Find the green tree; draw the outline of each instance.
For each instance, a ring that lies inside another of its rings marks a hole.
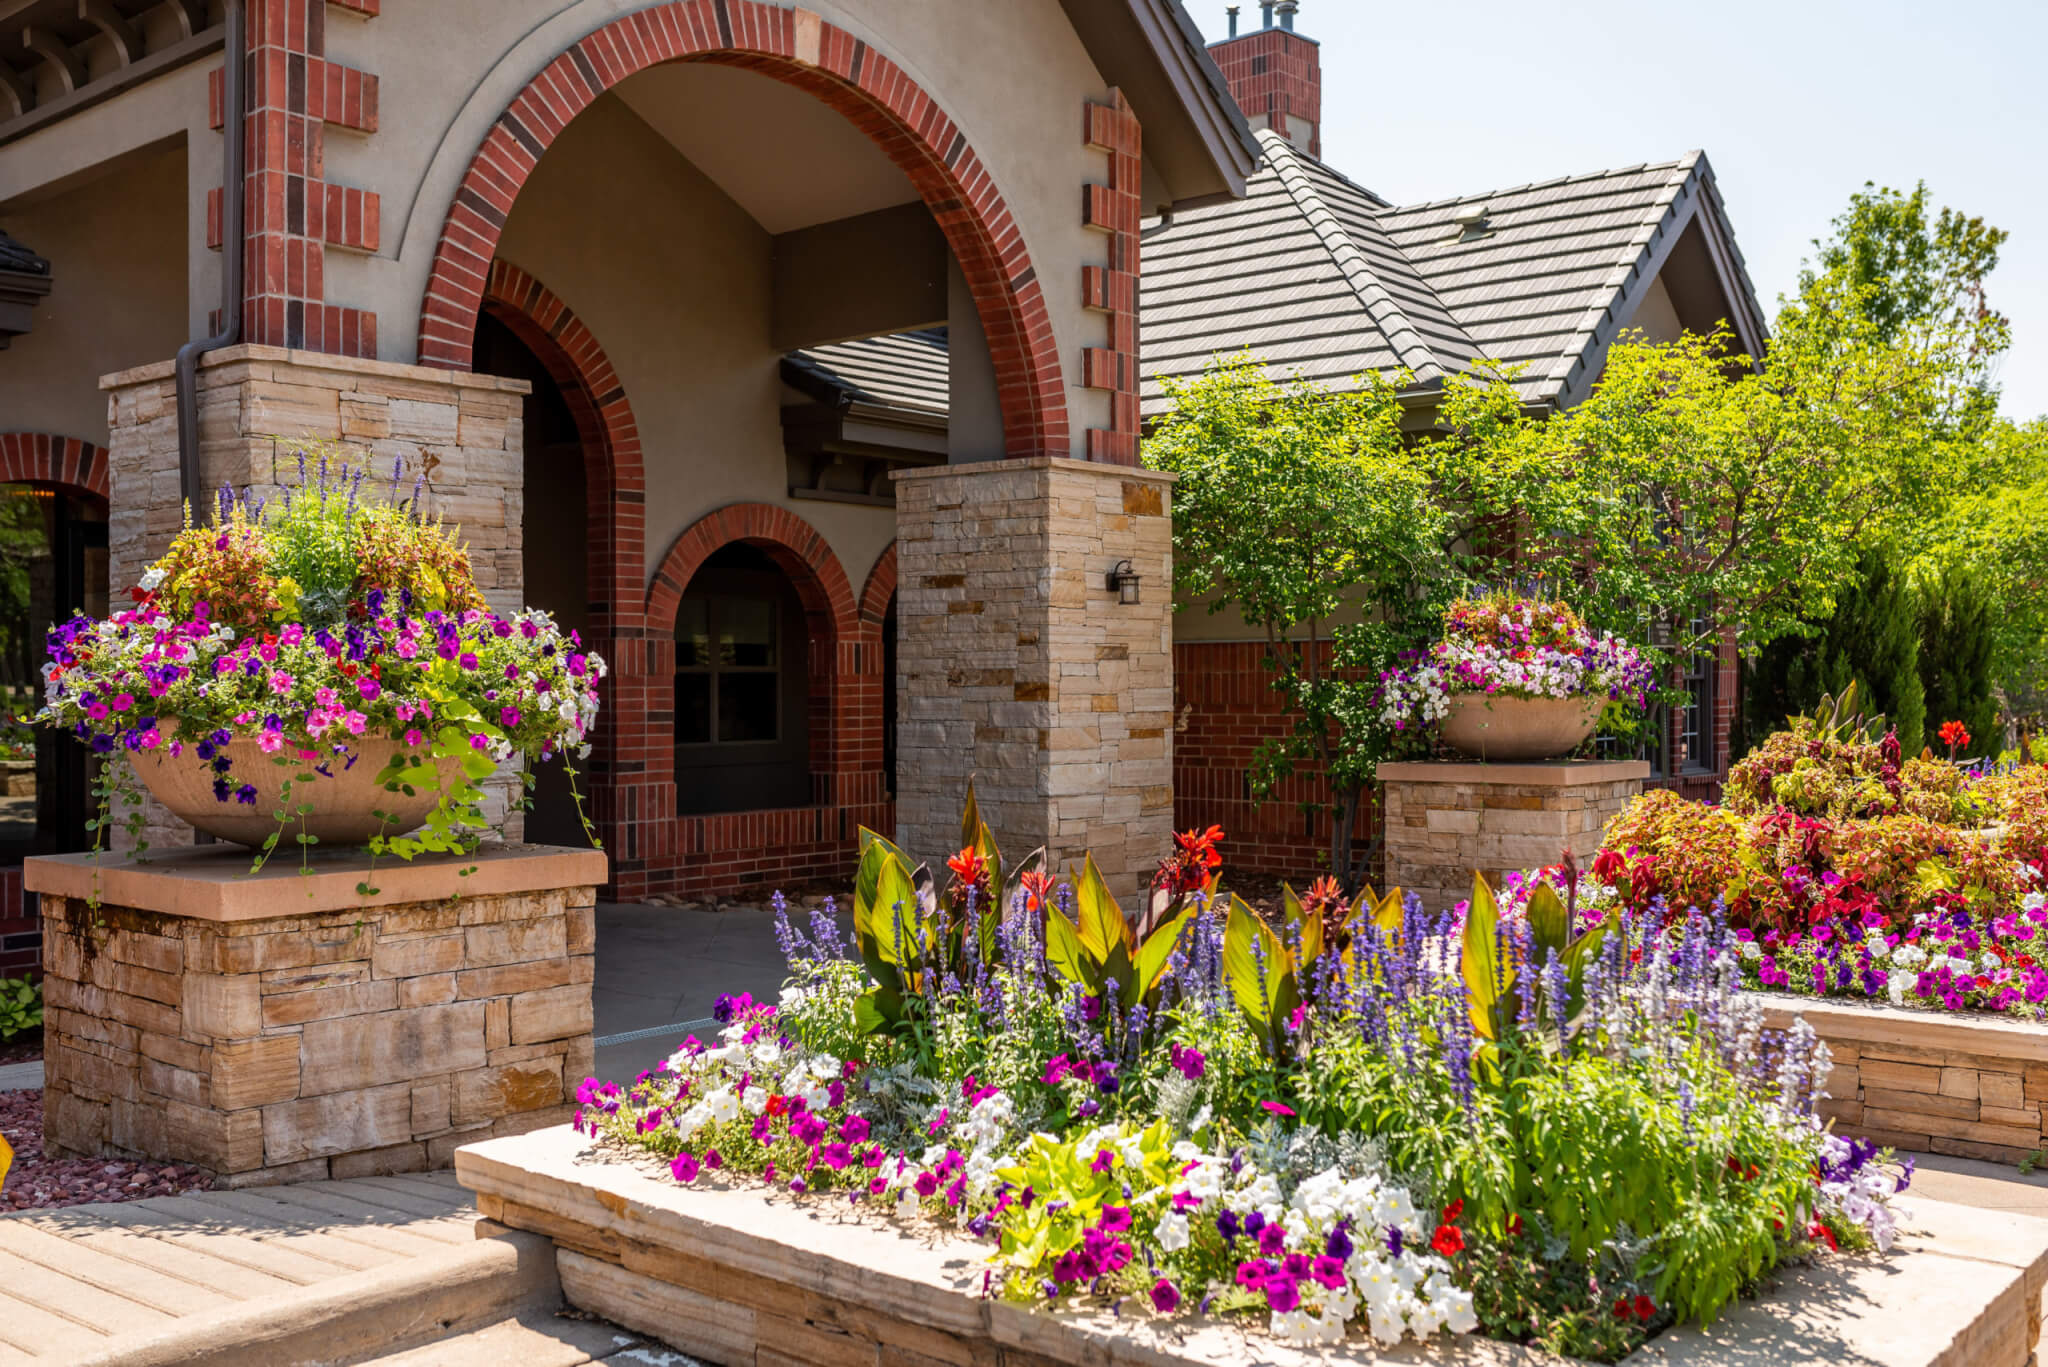
[[[1967,566],[1951,565],[1923,584],[1920,620],[1920,672],[1925,691],[1927,730],[1931,736],[1945,721],[1962,720],[1972,738],[1972,753],[1996,752],[2002,744],[1998,723],[1999,706],[1993,691],[1993,666],[1996,648],[1994,623],[2000,609],[1984,581]]]
[[[1837,695],[1853,680],[1872,709],[1887,716],[1907,753],[1917,753],[1923,744],[1926,711],[1920,672],[1920,618],[1918,597],[1892,549],[1875,546],[1863,554],[1855,581],[1837,598],[1836,610],[1813,636],[1786,636],[1765,646],[1746,667],[1742,701],[1745,738],[1757,739],[1783,726],[1787,717],[1810,710],[1824,693]]]
[[[1146,442],[1147,463],[1180,476],[1174,497],[1175,571],[1184,602],[1206,603],[1209,612],[1237,611],[1264,640],[1263,660],[1293,729],[1262,744],[1249,777],[1262,798],[1299,765],[1312,764],[1326,773],[1332,796],[1331,868],[1343,878],[1351,876],[1351,832],[1363,793],[1391,739],[1372,719],[1377,676],[1401,651],[1427,640],[1423,624],[1449,580],[1450,519],[1432,493],[1432,473],[1402,432],[1402,406],[1393,382],[1369,376],[1355,392],[1333,393],[1301,381],[1277,384],[1244,359],[1188,381],[1166,381],[1175,406]]]
[[[1580,582],[1572,597],[1597,627],[1664,642],[1675,660],[1711,650],[1728,628],[1747,651],[1788,635],[1806,634],[1834,611],[1836,595],[1854,581],[1862,549],[1926,518],[1939,500],[1945,455],[1931,424],[1939,405],[1940,360],[1915,341],[1812,345],[1806,338],[1774,343],[1764,368],[1733,352],[1725,331],[1657,345],[1628,340],[1611,348],[1603,381],[1580,406],[1533,427],[1538,441],[1574,458],[1583,504],[1591,513],[1567,560]]]
[[[1998,396],[1992,368],[2011,340],[2008,320],[1988,305],[1986,283],[2009,233],[1954,208],[1933,206],[1924,181],[1909,193],[1867,182],[1833,223],[1831,236],[1813,241],[1814,255],[1802,267],[1797,295],[1781,299],[1774,332],[1781,344],[1829,353],[1865,344],[1913,346],[1942,358],[1938,424],[1945,436],[1975,436],[1995,416]]]

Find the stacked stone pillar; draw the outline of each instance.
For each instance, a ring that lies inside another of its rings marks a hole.
[[[1515,764],[1449,761],[1392,763],[1380,765],[1387,884],[1420,894],[1428,911],[1441,911],[1470,896],[1474,873],[1483,873],[1496,886],[1506,873],[1558,864],[1567,852],[1585,863],[1598,851],[1606,824],[1640,794],[1650,766],[1640,761],[1557,761]]]
[[[905,470],[896,474],[899,583],[898,840],[919,858],[942,859],[958,847],[960,809],[969,781],[1006,857],[1016,859],[1041,844],[1062,869],[1091,851],[1114,893],[1132,898],[1170,840],[1172,682],[1171,475],[1049,457]],[[1125,560],[1139,577],[1139,603],[1123,604],[1108,577]]]

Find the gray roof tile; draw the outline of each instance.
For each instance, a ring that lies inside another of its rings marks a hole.
[[[916,411],[945,414],[949,408],[949,363],[946,329],[940,328],[880,336],[801,350],[785,356],[785,365],[841,393],[850,400]]]

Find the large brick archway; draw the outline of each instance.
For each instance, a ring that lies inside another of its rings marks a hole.
[[[560,130],[602,93],[640,71],[663,62],[690,60],[739,67],[791,84],[817,97],[863,130],[906,174],[936,217],[973,293],[994,361],[1009,455],[1036,456],[1069,449],[1068,416],[1060,360],[1041,286],[1020,232],[988,168],[960,128],[905,70],[863,41],[808,11],[749,0],[674,0],[618,18],[582,38],[540,72],[491,127],[449,207],[422,305],[418,353],[421,364],[468,369],[475,324],[506,217],[522,186]]]
[[[647,668],[643,608],[645,483],[640,436],[627,394],[601,344],[564,301],[521,267],[501,259],[492,262],[480,308],[509,329],[545,367],[574,419],[583,450],[587,494],[585,582],[592,644],[613,666],[590,766],[592,816],[606,845],[623,862],[637,862],[639,834],[626,812],[624,787],[639,775],[655,702],[655,680]]]
[[[736,503],[710,512],[675,538],[650,582],[643,607],[650,683],[665,686],[674,668],[673,624],[689,582],[715,551],[738,543],[764,552],[790,578],[806,614],[812,805],[805,808],[677,818],[672,713],[668,704],[655,708],[643,748],[646,762],[635,804],[666,814],[636,835],[646,848],[641,867],[630,880],[625,870],[618,875],[621,896],[643,889],[722,890],[771,875],[788,880],[839,871],[851,855],[855,825],[888,826],[879,772],[879,727],[869,723],[872,637],[843,568],[823,535],[789,509],[761,503]]]

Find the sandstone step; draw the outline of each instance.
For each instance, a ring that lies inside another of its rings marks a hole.
[[[363,1360],[361,1367],[514,1367],[582,1367],[594,1363],[612,1367],[703,1367],[695,1360],[602,1320],[566,1317],[549,1312],[533,1312],[407,1350]]]
[[[477,1221],[477,1237],[461,1245],[435,1243],[428,1252],[271,1295],[255,1297],[229,1308],[203,1311],[169,1323],[118,1334],[92,1345],[75,1345],[53,1360],[79,1367],[340,1367],[463,1336],[522,1314],[549,1315],[562,1303],[552,1244],[545,1239]],[[526,1362],[517,1355],[496,1357],[494,1367]]]

